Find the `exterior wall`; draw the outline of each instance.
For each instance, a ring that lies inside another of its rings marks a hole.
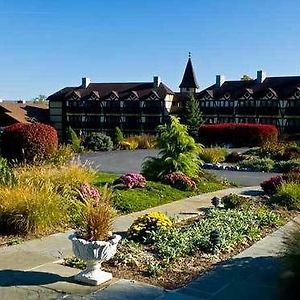
[[[171,102],[174,95],[169,95],[165,99],[127,100],[79,100],[55,101],[50,101],[50,119],[57,130],[61,141],[66,140],[66,131],[69,126],[78,132],[80,131],[85,134],[97,131],[111,134],[117,125],[126,135],[135,134],[156,134],[156,126],[163,124],[166,120],[168,116],[168,110],[167,106],[171,107]]]
[[[282,133],[300,133],[300,103],[299,99],[285,99],[281,100],[275,99],[253,99],[239,99],[235,100],[231,99],[222,99],[218,100],[210,99],[199,99],[202,112],[206,123],[220,123],[227,122],[244,123],[249,122],[253,123],[270,124],[276,125]]]
[[[59,139],[60,140],[62,140],[63,136],[63,102],[59,101],[49,101],[49,110],[50,120],[57,131]]]

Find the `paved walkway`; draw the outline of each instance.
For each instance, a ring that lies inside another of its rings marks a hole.
[[[104,299],[167,299],[233,299],[226,296],[236,290],[234,274],[241,272],[240,281],[244,275],[245,284],[249,284],[248,277],[254,285],[260,277],[254,278],[253,269],[257,272],[259,265],[263,262],[264,266],[259,273],[263,275],[263,271],[267,269],[268,261],[273,269],[272,250],[278,244],[282,234],[274,234],[275,238],[264,243],[256,249],[252,247],[247,250],[246,254],[236,258],[227,263],[226,267],[220,265],[214,272],[201,277],[186,287],[179,290],[168,292],[160,288],[130,281],[115,279],[108,288],[103,287],[92,287],[74,283],[72,278],[79,270],[60,265],[61,258],[72,255],[71,244],[67,239],[68,233],[60,233],[51,236],[26,242],[18,245],[0,248],[0,299]],[[170,203],[151,209],[116,218],[114,225],[115,231],[126,231],[131,222],[139,215],[152,210],[161,210],[179,219],[191,217],[205,207],[209,207],[211,198],[216,195],[223,196],[232,192],[248,195],[252,195],[259,192],[259,187],[250,187],[246,188],[232,188]],[[222,291],[228,291],[222,297],[218,298]],[[241,293],[246,290],[240,288]],[[212,286],[210,291],[208,286]],[[226,269],[228,273],[224,274]]]

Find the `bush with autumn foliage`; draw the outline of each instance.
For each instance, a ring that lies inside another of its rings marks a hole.
[[[33,161],[37,159],[48,157],[56,151],[58,147],[58,139],[56,130],[52,127],[48,125],[38,123],[34,124],[28,123],[18,123],[5,127],[2,136],[2,156],[10,160],[23,161]]]
[[[276,142],[278,139],[278,132],[277,128],[273,125],[260,124],[250,123],[244,123],[240,124],[236,123],[223,123],[219,124],[203,125],[199,128],[199,138],[201,142],[207,145],[213,145],[230,144],[234,146],[259,146],[263,144],[268,141]]]

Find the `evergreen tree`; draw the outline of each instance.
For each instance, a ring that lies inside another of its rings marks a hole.
[[[203,122],[202,114],[200,108],[199,102],[197,101],[193,95],[190,95],[187,100],[182,114],[182,122],[187,125],[189,133],[192,136],[196,139],[198,139],[198,129],[199,127]]]

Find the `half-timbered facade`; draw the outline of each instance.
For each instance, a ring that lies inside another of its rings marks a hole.
[[[189,95],[193,94],[199,102],[205,123],[211,124],[218,123],[226,123],[230,122],[237,123],[253,123],[272,124],[277,126],[282,133],[290,133],[288,134],[300,133],[300,76],[269,77],[262,71],[257,71],[257,79],[249,80],[225,81],[224,77],[220,75],[216,76],[215,84],[199,92],[195,89],[197,80],[191,64],[189,75],[184,74],[190,84],[190,89],[185,83],[185,90],[175,94],[171,111],[176,114],[180,114]]]
[[[145,133],[154,134],[157,126],[165,122],[170,110],[174,93],[163,83],[155,76],[153,82],[139,83],[92,83],[86,78],[82,78],[82,85],[78,87],[71,87],[65,88],[48,97],[49,100],[50,118],[63,141],[66,137],[66,131],[68,127],[72,127],[76,131],[85,134],[92,132],[99,131],[107,133],[111,133],[115,127],[119,127],[125,134],[138,134]]]
[[[125,134],[137,134],[146,133],[155,134],[156,126],[165,122],[170,114],[180,115],[187,99],[192,94],[199,102],[205,123],[222,123],[227,122],[242,123],[249,122],[254,123],[273,124],[277,126],[282,133],[300,133],[300,76],[268,77],[261,71],[257,71],[257,78],[249,80],[225,81],[223,76],[217,74],[215,84],[200,91],[190,55],[180,85],[180,92],[175,93],[160,81],[159,77],[155,76],[152,82],[124,83],[91,83],[88,78],[83,78],[81,86],[75,87],[67,87],[48,97],[50,112],[50,118],[62,139],[66,138],[66,130],[69,126],[86,134],[92,131],[99,131],[109,133],[113,131],[116,126],[120,127]]]

